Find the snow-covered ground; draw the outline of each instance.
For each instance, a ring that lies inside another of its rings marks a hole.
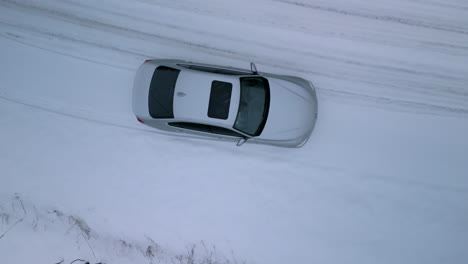
[[[404,1],[322,0],[195,1],[121,0],[0,0],[0,263],[69,263],[77,258],[106,263],[190,263],[191,257],[198,263],[290,263],[467,263],[468,257],[468,2],[459,0],[408,0]],[[147,58],[174,58],[247,68],[250,61],[255,61],[260,71],[298,75],[313,82],[318,89],[319,119],[309,143],[300,149],[286,149],[248,144],[239,148],[229,143],[180,138],[162,134],[136,122],[131,111],[131,88],[136,68]]]

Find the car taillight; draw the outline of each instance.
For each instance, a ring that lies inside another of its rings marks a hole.
[[[144,121],[137,117],[136,118],[140,123],[144,123]]]
[[[149,60],[145,60],[145,63],[148,62],[152,61],[150,58]]]

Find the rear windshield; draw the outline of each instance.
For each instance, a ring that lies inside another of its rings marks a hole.
[[[212,82],[208,110],[208,116],[212,118],[223,119],[228,119],[231,98],[232,88],[232,84],[227,82],[217,81],[216,80]]]
[[[173,100],[176,83],[180,70],[175,69],[163,66],[159,66],[155,70],[151,81],[149,93],[149,99],[148,103],[150,116],[154,118],[174,118],[173,109]]]

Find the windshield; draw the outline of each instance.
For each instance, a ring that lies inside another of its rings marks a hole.
[[[234,128],[249,135],[254,136],[260,135],[266,122],[268,114],[269,102],[269,91],[268,82],[265,78],[259,77],[248,77],[246,78],[241,78],[240,81],[241,85],[239,109],[234,126]]]

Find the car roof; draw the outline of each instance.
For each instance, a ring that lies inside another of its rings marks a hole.
[[[226,127],[232,127],[236,118],[239,105],[240,95],[240,83],[239,76],[228,75],[205,72],[187,69],[181,67],[174,93],[173,105],[174,119],[178,120],[182,120],[186,122],[193,122]],[[213,118],[208,116],[208,111],[210,103],[210,96],[212,89],[213,81],[226,82],[232,84],[231,98],[230,99],[228,115],[226,119]]]

